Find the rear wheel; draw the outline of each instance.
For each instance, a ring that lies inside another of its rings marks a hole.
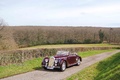
[[[66,67],[66,62],[64,60],[63,62],[60,69],[62,70],[60,71],[65,71]]]

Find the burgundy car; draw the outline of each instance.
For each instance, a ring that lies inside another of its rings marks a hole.
[[[49,57],[45,57],[42,62],[42,67],[45,69],[51,69],[58,68],[62,71],[64,71],[67,67],[75,65],[78,65],[79,67],[81,60],[82,62],[82,58],[81,57],[76,54],[78,53],[72,53],[68,51],[58,51],[55,56]]]

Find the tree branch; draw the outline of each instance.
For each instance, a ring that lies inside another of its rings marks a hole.
[[[0,19],[0,31],[2,31],[4,29],[5,25],[5,23],[3,19]]]

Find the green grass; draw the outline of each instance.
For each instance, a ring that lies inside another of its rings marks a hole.
[[[24,63],[20,64],[14,64],[7,66],[0,66],[0,78],[2,78],[10,76],[17,74],[23,73],[31,71],[38,69],[42,68],[41,67],[42,58],[36,58],[36,59],[25,61]]]
[[[30,49],[43,48],[49,48],[47,49],[56,48],[65,48],[78,47],[120,47],[119,45],[115,45],[105,44],[58,44],[56,45],[43,45],[31,47],[23,48],[19,48],[22,49]]]
[[[29,60],[21,64],[14,64],[7,66],[0,66],[0,78],[6,77],[18,74],[27,72],[32,71],[37,69],[41,69],[41,66],[42,58],[35,58],[37,59]],[[78,55],[80,55],[82,57],[93,56],[91,55],[99,54],[103,52],[114,51],[112,50],[95,50],[93,51],[79,52]]]
[[[120,53],[118,53],[104,60],[99,62],[92,65],[77,73],[67,78],[66,80],[120,80]]]
[[[97,54],[104,53],[102,52],[114,51],[116,49],[112,49],[108,50],[96,50],[90,51],[80,52],[77,54],[83,58],[84,57],[86,57],[91,56]]]

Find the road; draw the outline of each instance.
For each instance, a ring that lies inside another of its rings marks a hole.
[[[107,52],[103,53],[88,57],[84,58],[83,59],[83,60],[80,66],[75,66],[67,68],[64,72],[62,72],[58,70],[44,70],[44,69],[32,71],[32,72],[25,73],[13,76],[1,79],[0,80],[62,80],[69,76],[70,76],[75,73],[93,64],[106,58],[109,57],[114,54],[120,52],[120,50],[118,50],[111,52]]]

